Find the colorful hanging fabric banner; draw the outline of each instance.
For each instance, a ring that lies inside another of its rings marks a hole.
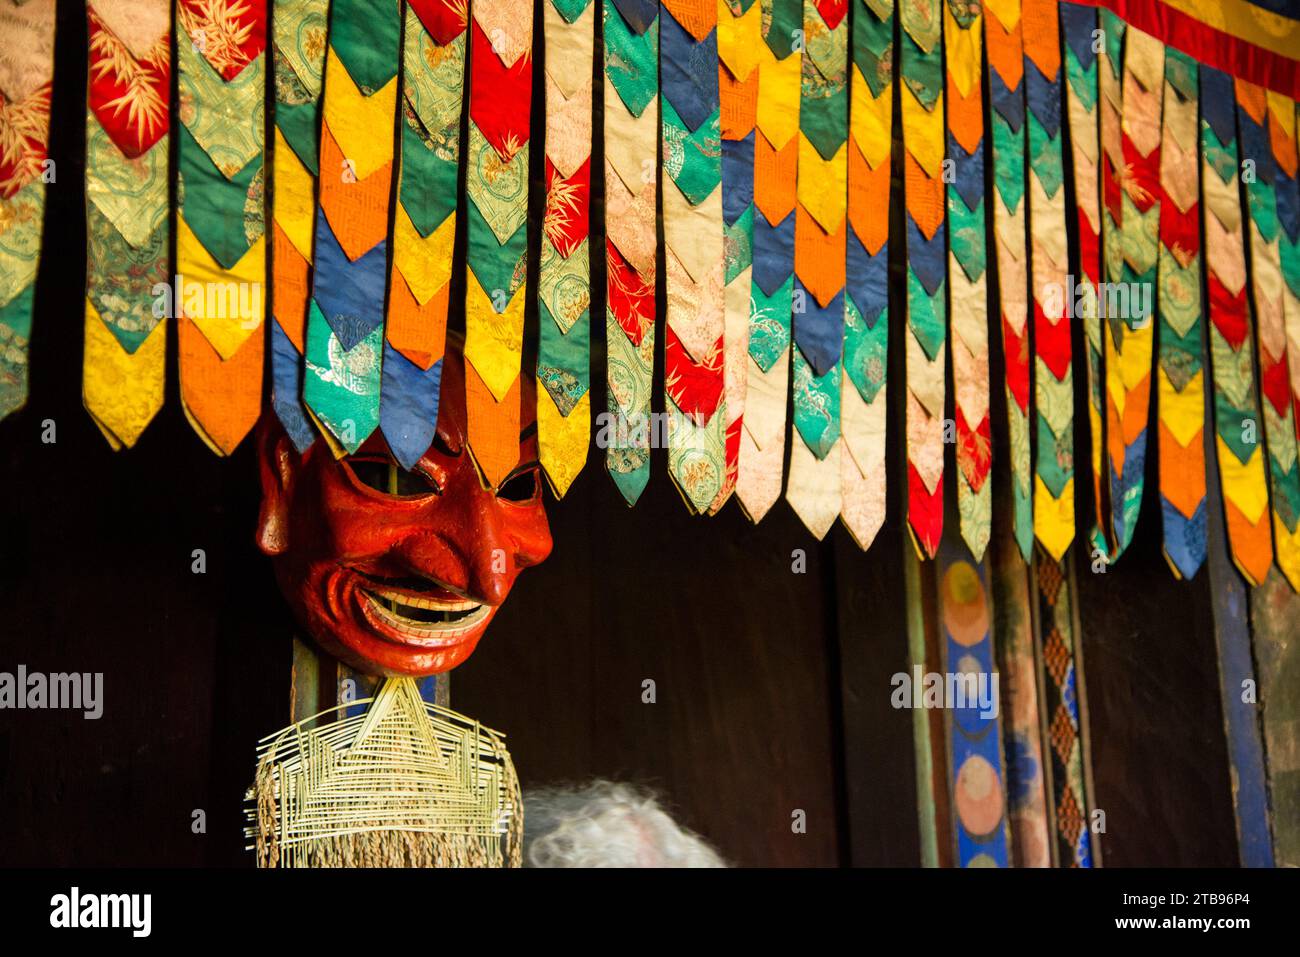
[[[907,265],[907,334],[904,339],[907,375],[906,424],[908,527],[919,555],[933,558],[943,533],[943,497],[945,372],[947,342],[945,193],[943,175],[945,160],[943,49],[939,0],[901,5],[901,115],[903,130]]]
[[[1035,536],[1053,558],[1060,560],[1074,538],[1074,431],[1071,329],[1067,299],[1072,297],[1070,288],[1061,128],[1061,41],[1056,0],[1023,0],[1028,179],[1034,331],[1035,448],[1034,513]]]
[[[888,306],[888,254],[893,114],[894,0],[864,0],[853,5],[848,170],[848,221],[843,376],[841,391],[841,430],[845,445],[841,457],[841,520],[861,549],[869,548],[885,519],[887,476],[885,457],[887,426]],[[967,330],[972,340],[979,339],[975,330]],[[979,110],[978,82],[974,101]]]
[[[1102,345],[1105,380],[1104,424],[1100,432],[1105,438],[1103,496],[1108,508],[1093,536],[1093,551],[1110,559],[1117,556],[1113,515],[1122,506],[1111,499],[1114,486],[1112,455],[1117,442],[1122,454],[1123,442],[1114,419],[1115,404],[1111,396],[1119,375],[1112,367],[1115,353],[1112,330],[1107,321],[1105,295],[1109,289],[1123,289],[1122,176],[1125,162],[1121,129],[1123,42],[1126,24],[1104,8],[1099,13],[1098,23],[1102,42],[1097,46],[1098,70],[1098,118],[1102,207],[1101,251],[1103,274],[1098,296],[1099,321],[1103,328]]]
[[[1279,222],[1282,231],[1279,240],[1281,265],[1285,287],[1283,299],[1288,345],[1288,363],[1293,403],[1297,410],[1297,435],[1300,436],[1300,167],[1300,105],[1270,91],[1268,103],[1270,115],[1270,136],[1277,165],[1275,169]]]
[[[1239,161],[1234,88],[1231,77],[1202,65],[1199,70],[1201,101],[1201,176],[1210,357],[1213,380],[1217,465],[1222,486],[1229,547],[1235,564],[1252,586],[1262,582],[1272,562],[1273,545],[1269,517],[1269,503],[1254,365],[1254,332],[1247,294],[1243,218],[1239,182],[1242,171]]]
[[[759,522],[781,495],[790,375],[790,348],[793,293],[796,205],[802,54],[796,40],[803,32],[803,0],[760,0],[763,43],[755,48],[758,57],[753,162],[752,276],[746,365],[745,408],[739,440],[739,460],[736,497],[750,521]]]
[[[1102,115],[1103,144],[1111,167],[1102,191],[1116,231],[1106,249],[1110,285],[1100,299],[1106,334],[1107,412],[1107,437],[1110,466],[1112,561],[1119,557],[1132,541],[1143,493],[1150,404],[1155,324],[1151,308],[1156,297],[1161,189],[1159,175],[1164,56],[1164,45],[1138,29],[1125,30],[1120,101],[1114,102],[1115,85],[1103,82],[1103,95],[1119,114],[1119,154],[1114,154],[1116,131],[1108,127],[1108,115]],[[1118,61],[1118,52],[1109,57],[1111,70]]]
[[[518,394],[524,325],[532,74],[532,6],[509,0],[479,0],[472,5],[469,108],[470,114],[466,180],[469,199],[465,346],[469,445],[480,470],[492,487],[501,484],[518,463],[518,442],[505,439],[517,437],[520,427]]]
[[[798,168],[794,232],[793,340],[797,348],[792,352],[793,414],[796,437],[792,444],[786,498],[805,526],[820,540],[841,512],[841,448],[842,350],[844,345],[847,217],[848,51],[849,29],[847,0],[805,0],[803,11],[803,59],[797,160]]]
[[[1296,416],[1296,433],[1300,439],[1300,171],[1298,161],[1300,157],[1300,105],[1270,90],[1268,95],[1269,131],[1275,162],[1275,184],[1280,231],[1279,242],[1280,263],[1284,285],[1282,298],[1286,331],[1290,387]]]
[[[311,296],[307,321],[303,397],[336,455],[355,451],[379,424],[384,317],[383,308],[389,249],[387,231],[393,163],[393,136],[388,134],[395,124],[401,17],[392,0],[335,0],[331,5],[321,111],[319,158],[319,196],[315,221]]]
[[[466,66],[467,6],[457,0],[429,0],[406,5],[402,61],[403,65],[397,199],[395,206],[380,401],[380,428],[395,458],[405,468],[411,469],[432,443],[436,428],[455,236],[460,127]]]
[[[989,481],[992,447],[989,412],[989,372],[984,185],[984,128],[981,81],[983,24],[979,6],[958,9],[945,2],[943,17],[947,63],[948,155],[951,173],[946,186],[950,241],[947,274],[951,300],[952,341],[950,349],[954,395],[958,506],[961,536],[975,561],[982,562],[991,535],[992,489]]]
[[[659,6],[651,0],[603,0],[605,184],[607,307],[606,315],[608,410],[614,424],[596,438],[606,448],[606,469],[629,505],[635,504],[649,479],[651,395],[655,348],[655,304],[659,110]]]
[[[171,58],[171,6],[168,0],[131,0],[127,2],[93,1],[86,6],[88,37],[88,84],[86,130],[86,196],[87,268],[84,324],[83,403],[112,448],[132,447],[163,405],[168,316],[175,312],[157,308],[156,285],[175,291],[170,277],[170,196],[169,173]]]
[[[996,696],[992,604],[986,564],[976,561],[950,531],[937,554],[938,594],[945,672],[958,673],[974,681],[976,693],[952,708],[950,721],[945,724],[950,795],[945,803],[951,810],[951,827],[955,840],[955,865],[959,867],[1006,867],[1010,865],[1007,805],[1007,779],[1002,750],[1002,721],[998,707],[987,706]]]
[[[26,403],[28,392],[28,350],[32,327],[34,287],[41,246],[46,183],[51,179],[47,153],[54,56],[55,0],[35,0],[22,4],[2,0],[0,7],[0,420]]]
[[[721,122],[718,77],[717,0],[665,0],[660,5],[660,55],[662,168],[666,179],[662,192],[662,208],[667,304],[664,350],[669,472],[687,504],[696,513],[706,512],[723,491],[726,476],[724,371],[725,319]]]
[[[766,50],[762,36],[762,6],[757,0],[726,0],[718,4],[718,66],[722,156],[722,197],[724,240],[724,411],[725,472],[722,488],[709,507],[709,514],[716,514],[735,491],[739,472],[739,461],[748,372],[748,349],[753,261],[754,177],[754,156],[759,85],[760,51]]]
[[[1133,0],[1091,0],[1099,7],[1108,7],[1134,27],[1154,36],[1163,43],[1177,46],[1195,58],[1199,63],[1281,92],[1293,100],[1300,99],[1300,16],[1289,0]]]
[[[546,93],[545,175],[547,198],[541,245],[539,300],[540,334],[537,373],[537,421],[541,464],[557,497],[562,497],[585,464],[590,430],[590,255],[589,246],[590,162],[592,142],[592,70],[596,5],[590,0],[550,0],[543,4],[544,18]]]
[[[1098,91],[1097,14],[1095,8],[1065,1],[1060,6],[1066,81],[1065,88],[1070,134],[1079,257],[1073,299],[1075,314],[1082,322],[1085,340],[1091,472],[1094,516],[1088,539],[1095,542],[1109,525],[1108,482],[1103,482],[1106,470],[1104,455],[1105,391],[1104,358],[1098,296],[1102,276],[1101,235],[1102,230],[1099,169]]]
[[[179,362],[182,403],[188,420],[205,444],[220,456],[232,453],[261,414],[266,266],[264,171],[266,0],[178,0],[176,11],[178,26],[179,102],[176,263],[175,309],[178,317]]]
[[[1163,99],[1163,127],[1160,151],[1160,177],[1163,199],[1160,215],[1158,311],[1158,450],[1164,553],[1176,575],[1189,580],[1206,559],[1206,488],[1204,430],[1205,411],[1204,332],[1201,320],[1200,207],[1197,185],[1199,174],[1198,88],[1196,64],[1187,56],[1169,47],[1166,51]]]
[[[1248,203],[1251,288],[1257,325],[1258,365],[1264,428],[1267,450],[1274,547],[1278,567],[1294,588],[1300,588],[1300,470],[1297,466],[1296,419],[1289,379],[1285,309],[1286,286],[1282,275],[1280,214],[1286,201],[1278,193],[1273,141],[1291,148],[1295,137],[1274,134],[1266,90],[1240,79],[1236,81],[1237,121],[1243,182]]]
[[[1072,594],[1068,565],[1039,551],[1035,558],[1038,607],[1037,618],[1042,661],[1047,678],[1043,691],[1051,749],[1053,803],[1059,867],[1093,867],[1094,851],[1090,822],[1091,807],[1084,770],[1083,680],[1079,654],[1076,646]]]
[[[275,140],[272,157],[272,246],[271,391],[272,409],[300,453],[314,442],[318,433],[302,402],[302,377],[315,221],[315,196],[319,167],[317,132],[326,49],[329,0],[274,0],[272,50],[275,97]]]
[[[1031,597],[1032,569],[1022,561],[1010,522],[1000,522],[995,529],[988,569],[992,588],[993,629],[1004,714],[1003,749],[1005,757],[1008,827],[1010,832],[1013,867],[1051,867],[1053,839],[1048,817],[1046,732],[1040,717],[1042,672],[1036,658],[1033,613],[1038,594]],[[995,489],[995,509],[1001,511],[1010,501],[1010,488],[1004,482]]]
[[[1030,560],[1033,538],[1032,467],[1029,422],[1031,355],[1028,322],[1028,256],[1025,207],[1025,100],[1021,0],[996,0],[985,4],[985,42],[987,50],[994,191],[994,230],[1008,427],[1014,534],[1023,560]]]

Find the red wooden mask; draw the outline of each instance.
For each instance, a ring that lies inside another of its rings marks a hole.
[[[520,465],[497,490],[485,487],[468,449],[463,358],[449,353],[444,362],[436,440],[410,473],[396,467],[378,431],[355,454],[336,460],[322,439],[300,456],[269,409],[257,427],[263,497],[257,535],[259,548],[273,557],[279,586],[301,626],[326,650],[354,668],[368,674],[423,676],[451,670],[469,657],[521,570],[548,557],[552,543],[543,505],[535,425],[526,426],[520,440]]]

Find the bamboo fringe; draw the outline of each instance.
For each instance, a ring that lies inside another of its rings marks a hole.
[[[522,866],[522,799],[517,775],[500,735],[454,712],[424,702],[410,679],[389,679],[374,699],[355,701],[310,718],[263,740],[253,787],[248,791],[248,830],[259,867],[518,867]],[[363,712],[328,723],[318,721],[323,715],[366,707]]]

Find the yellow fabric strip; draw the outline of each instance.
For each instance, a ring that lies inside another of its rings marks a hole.
[[[315,180],[311,173],[302,163],[276,126],[275,131],[275,150],[273,163],[274,181],[274,219],[298,251],[309,263],[312,259],[315,206],[314,194]]]
[[[323,117],[344,156],[351,163],[357,180],[362,180],[393,159],[394,142],[392,135],[377,135],[377,131],[390,130],[396,106],[398,82],[396,76],[369,98],[361,92],[331,46],[327,53],[325,92],[323,96]],[[321,176],[342,172],[321,170]]]
[[[83,405],[114,450],[132,447],[161,408],[164,400],[167,322],[161,321],[133,354],[126,352],[101,318],[91,301],[85,301]]]
[[[249,337],[261,328],[265,303],[265,238],[259,238],[230,270],[223,269],[209,254],[182,217],[177,217],[176,271],[179,278],[178,301],[173,304],[175,313],[191,319],[209,341],[223,361],[229,359]]]
[[[526,296],[522,285],[500,314],[496,312],[491,299],[482,288],[472,270],[467,269],[466,322],[467,330],[465,356],[474,366],[498,403],[503,401],[520,373]]]

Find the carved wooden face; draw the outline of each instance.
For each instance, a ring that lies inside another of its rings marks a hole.
[[[258,531],[258,546],[273,558],[279,586],[299,622],[320,646],[357,670],[370,674],[422,676],[447,671],[468,659],[522,569],[546,559],[552,544],[543,504],[535,425],[526,426],[520,440],[520,465],[498,489],[485,487],[467,446],[465,393],[462,362],[449,355],[444,365],[436,441],[409,473],[395,465],[378,431],[355,454],[336,460],[322,439],[300,456],[270,410],[263,416],[258,433],[263,499]]]

